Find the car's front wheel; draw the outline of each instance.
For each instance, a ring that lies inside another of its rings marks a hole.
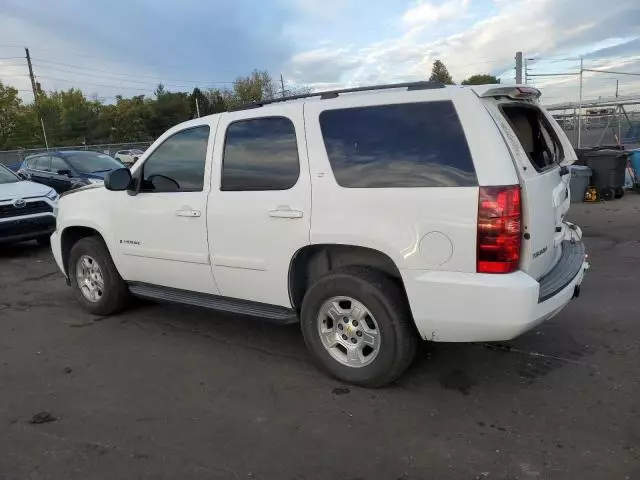
[[[352,267],[329,273],[311,286],[304,298],[301,315],[302,331],[307,346],[320,365],[334,376],[346,382],[369,387],[383,386],[397,379],[410,364],[415,354],[417,338],[405,296],[397,283],[382,273],[368,268]]]
[[[103,241],[97,237],[87,237],[81,239],[72,247],[69,257],[68,271],[71,284],[77,299],[84,308],[90,312],[99,315],[109,315],[118,312],[126,305],[129,295],[127,286],[119,274]]]

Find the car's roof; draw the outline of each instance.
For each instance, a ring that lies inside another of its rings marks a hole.
[[[49,150],[51,151],[42,152],[24,157],[27,159],[45,155],[55,155],[64,157],[76,155],[82,153],[93,153],[97,154],[104,155],[104,153],[98,151],[90,150]]]

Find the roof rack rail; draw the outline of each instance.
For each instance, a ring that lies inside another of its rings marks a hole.
[[[396,88],[405,88],[409,91],[416,90],[437,89],[446,87],[443,83],[430,81],[418,81],[414,82],[409,82],[368,86],[341,89],[303,94],[265,100],[243,105],[237,107],[229,108],[228,111],[236,111],[262,107],[270,104],[294,100],[316,97],[323,99],[337,98],[340,94],[358,92],[381,90]]]

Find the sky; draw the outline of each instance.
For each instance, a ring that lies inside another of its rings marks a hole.
[[[32,100],[23,47],[29,47],[36,76],[45,90],[77,87],[110,103],[118,93],[124,96],[150,94],[160,80],[172,91],[222,87],[256,69],[269,71],[276,79],[282,74],[286,84],[307,85],[317,90],[340,87],[427,79],[434,59],[442,59],[457,83],[477,72],[498,75],[504,83],[514,83],[514,58],[516,50],[524,51],[530,74],[575,73],[567,76],[542,77],[532,76],[529,82],[541,88],[545,104],[578,100],[579,57],[583,56],[585,68],[640,73],[640,0],[455,0],[410,1],[406,0],[106,0],[0,0],[0,81],[18,88],[25,102]],[[640,77],[586,72],[584,79],[584,98],[614,96],[617,81],[620,95],[640,94]]]

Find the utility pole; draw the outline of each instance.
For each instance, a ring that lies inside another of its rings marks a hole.
[[[197,117],[200,118],[200,114],[199,103],[197,96],[195,96],[195,103],[196,107]]]
[[[584,71],[583,58],[581,55],[580,60],[580,68],[579,79],[580,83],[579,88],[579,98],[578,121],[578,129],[577,148],[581,148],[581,138],[582,116],[583,90],[583,73]]]
[[[280,74],[281,90],[281,95],[283,98],[285,97],[285,93],[284,82],[282,73]]]
[[[37,89],[31,61],[29,49],[25,47],[26,56],[29,72],[34,98],[34,102],[36,110],[36,113],[40,121],[40,123],[46,148],[48,151],[48,143],[46,135],[46,132],[40,110],[39,104],[38,93]]]
[[[516,62],[516,84],[522,84],[522,83],[523,75],[522,77],[523,69],[523,56],[522,52],[516,52],[515,60]]]
[[[619,94],[619,80],[616,80],[616,86],[615,97],[618,98]]]

